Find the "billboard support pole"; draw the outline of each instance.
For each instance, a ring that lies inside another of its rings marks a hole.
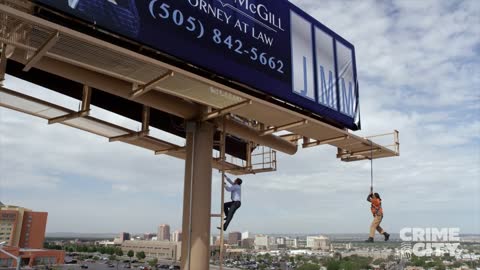
[[[182,237],[181,269],[188,270],[209,270],[209,255],[210,225],[212,180],[212,160],[211,156],[213,147],[213,143],[214,125],[208,122],[197,122],[189,121],[187,124],[185,173],[184,186]]]

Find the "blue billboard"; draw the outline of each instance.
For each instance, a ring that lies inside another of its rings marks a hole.
[[[39,0],[35,2],[49,6],[121,35],[236,82],[241,83],[303,109],[318,115],[343,127],[355,130],[360,129],[359,108],[359,98],[354,46],[301,10],[286,0]]]

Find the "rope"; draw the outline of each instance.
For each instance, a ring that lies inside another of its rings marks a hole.
[[[370,161],[371,169],[371,189],[373,192],[373,179],[374,181],[373,172],[373,143],[370,139],[371,151]]]

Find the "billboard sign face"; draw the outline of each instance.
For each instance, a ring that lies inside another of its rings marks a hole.
[[[343,127],[355,130],[360,129],[358,99],[358,88],[354,46],[286,0],[38,0],[34,1],[59,10],[136,41],[231,80],[241,83],[335,122]]]

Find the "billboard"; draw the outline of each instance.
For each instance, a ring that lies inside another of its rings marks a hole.
[[[325,118],[351,130],[360,129],[359,108],[359,97],[354,46],[325,26],[286,0],[38,0],[34,1],[59,10],[136,41],[231,80],[247,85],[255,89]]]

